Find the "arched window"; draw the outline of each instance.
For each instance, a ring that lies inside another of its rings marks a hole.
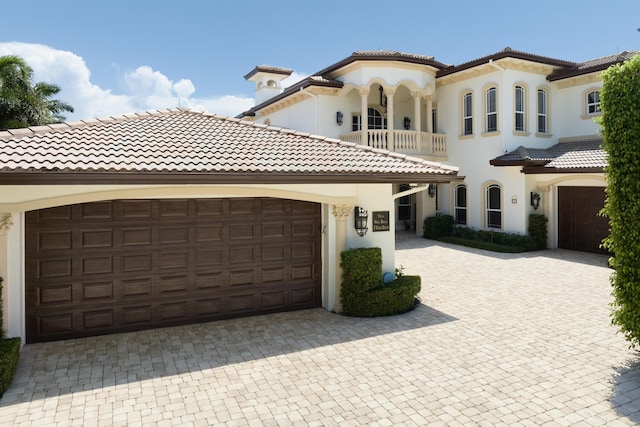
[[[368,116],[368,129],[372,130],[375,129],[387,129],[387,120],[379,110],[375,108],[369,107],[367,112]],[[358,114],[354,114],[352,117],[352,131],[357,131],[361,130],[361,116]]]
[[[386,129],[387,125],[386,120],[381,112],[375,108],[368,108],[368,129]]]
[[[473,97],[471,91],[463,95],[462,117],[463,121],[462,126],[463,129],[462,134],[465,135],[473,135]]]
[[[454,192],[454,218],[455,224],[462,225],[467,225],[467,189],[465,185],[461,184],[455,187]]]
[[[488,186],[486,189],[486,224],[487,228],[502,228],[502,212],[501,208],[502,204],[501,197],[501,186],[494,184]]]
[[[486,104],[485,108],[486,114],[486,132],[495,132],[498,130],[497,125],[498,122],[497,117],[497,91],[496,87],[491,87],[486,90]]]
[[[547,91],[544,89],[538,89],[537,94],[537,132],[544,134],[548,133],[548,108]]]
[[[515,88],[515,131],[520,132],[525,132],[526,128],[525,123],[525,87],[518,85]]]
[[[412,218],[412,195],[407,195],[398,198],[398,220],[402,221],[411,220]],[[402,192],[410,190],[410,186],[406,184],[401,184],[398,191]]]
[[[591,114],[596,114],[601,112],[600,101],[600,92],[597,90],[589,92],[586,96],[586,114],[590,115]]]

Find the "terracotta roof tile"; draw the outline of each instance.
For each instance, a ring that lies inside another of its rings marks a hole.
[[[547,169],[585,169],[604,168],[606,165],[606,153],[601,147],[602,141],[597,139],[582,141],[572,141],[562,142],[545,149],[539,149],[520,147],[513,151],[498,157],[490,161],[491,164],[497,166],[542,166]]]
[[[579,63],[574,66],[567,69],[558,70],[554,72],[546,78],[550,81],[554,81],[579,75],[605,70],[612,65],[626,61],[630,59],[634,56],[640,53],[640,51],[625,51],[621,53],[594,59]]]
[[[176,109],[159,112],[153,112],[30,129],[12,130],[0,133],[0,174],[33,171],[97,172],[104,171],[123,173],[169,172],[186,173],[226,173],[239,175],[248,173],[305,175],[310,174],[338,176],[342,174],[374,175],[378,174],[436,176],[456,176],[456,168],[337,140],[281,128],[261,125],[213,114]]]

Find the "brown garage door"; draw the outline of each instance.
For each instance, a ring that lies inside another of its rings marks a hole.
[[[218,319],[321,306],[320,204],[271,198],[232,199],[120,200],[65,206],[26,213],[26,308],[27,342],[45,341],[206,321]]]
[[[607,219],[598,215],[599,211],[603,208],[605,200],[604,187],[559,187],[558,198],[559,224],[558,222],[559,248],[600,253],[608,253],[600,247],[602,241],[608,234],[609,225]]]

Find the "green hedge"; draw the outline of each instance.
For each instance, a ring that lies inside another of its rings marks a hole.
[[[509,252],[513,253],[545,249],[547,245],[547,218],[539,214],[532,214],[529,218],[529,235],[489,230],[477,230],[469,227],[453,225],[453,216],[447,215],[438,215],[425,218],[423,229],[425,238],[443,241],[456,244],[499,252]]]
[[[10,385],[14,377],[18,362],[21,345],[21,341],[19,337],[14,338],[6,338],[0,339],[0,398]]]
[[[403,313],[412,309],[415,305],[415,299],[420,290],[421,280],[419,276],[410,276],[400,275],[394,280],[389,283],[382,283],[382,257],[380,248],[357,248],[341,252],[341,265],[343,272],[343,281],[340,294],[343,311],[345,315],[363,317],[385,316]]]
[[[547,235],[548,237],[547,225],[548,219],[544,215],[540,214],[531,214],[529,218],[528,235],[533,239],[535,244],[535,248],[538,250],[547,249]]]
[[[437,239],[442,236],[452,235],[451,234],[454,224],[454,218],[450,215],[435,215],[437,216],[428,217],[424,219],[423,226],[423,237],[430,239]]]

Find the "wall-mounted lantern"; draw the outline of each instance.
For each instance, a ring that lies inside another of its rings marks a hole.
[[[379,89],[380,97],[380,101],[379,103],[380,105],[386,113],[387,107],[387,97],[384,93],[384,90],[382,86],[380,86]]]
[[[409,130],[411,125],[411,119],[409,117],[405,116],[404,119],[404,128],[407,130]]]
[[[433,198],[436,194],[437,190],[437,185],[433,183],[430,183],[428,187],[428,192],[429,196]]]
[[[336,122],[340,127],[343,123],[343,113],[341,111],[337,111],[336,116]]]
[[[536,210],[539,208],[541,197],[539,193],[535,192],[531,192],[530,195],[530,203],[532,207]]]
[[[368,216],[368,211],[360,207],[356,206],[354,209],[354,226],[358,235],[362,237],[366,234],[368,230],[367,226]]]

